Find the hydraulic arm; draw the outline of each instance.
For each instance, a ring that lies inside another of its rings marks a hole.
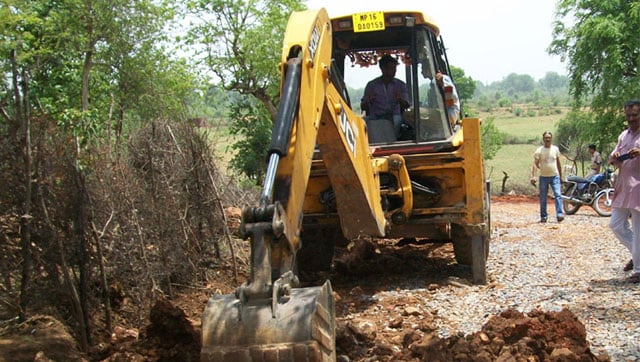
[[[237,289],[234,296],[213,296],[203,314],[203,360],[211,360],[255,349],[265,352],[257,346],[280,343],[282,350],[293,350],[303,344],[310,354],[316,353],[330,360],[334,358],[334,314],[330,282],[316,288],[296,288],[298,281],[294,273],[296,252],[301,248],[300,229],[302,224],[304,195],[308,183],[313,157],[317,147],[325,164],[337,202],[343,234],[349,238],[365,235],[384,237],[387,224],[381,203],[378,169],[403,169],[402,157],[398,156],[390,163],[386,159],[373,159],[370,153],[364,122],[350,110],[331,80],[331,30],[330,21],[325,10],[294,13],[289,20],[288,29],[285,39],[282,64],[283,79],[280,104],[273,133],[265,181],[258,206],[244,208],[241,229],[244,237],[251,240],[251,271],[249,280]],[[410,193],[410,184],[405,167],[404,174],[406,188],[402,191]]]
[[[207,304],[202,319],[202,361],[270,360],[279,361],[335,360],[335,322],[332,289],[328,280],[321,286],[301,288],[299,278],[320,274],[323,281],[330,270],[335,247],[342,241],[361,237],[384,238],[415,238],[453,241],[456,259],[460,264],[472,266],[474,283],[485,283],[490,225],[488,189],[485,183],[481,147],[480,119],[465,118],[454,127],[447,116],[445,98],[426,80],[444,65],[438,27],[421,13],[408,11],[368,12],[330,19],[323,10],[294,12],[288,21],[280,62],[282,80],[279,106],[268,152],[268,162],[265,179],[258,203],[243,210],[240,232],[251,244],[250,276],[232,295],[213,295]],[[388,120],[388,114],[365,120],[353,112],[345,83],[347,70],[378,66],[378,59],[390,55],[396,57],[404,71],[404,81],[410,91],[410,109],[401,109]],[[399,115],[403,132],[396,130],[393,120]]]

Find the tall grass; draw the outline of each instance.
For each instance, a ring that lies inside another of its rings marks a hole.
[[[235,155],[236,152],[231,148],[232,144],[237,140],[235,136],[231,135],[229,131],[229,125],[220,121],[214,121],[212,124],[206,125],[202,130],[206,135],[213,147],[217,167],[225,172],[233,172],[228,168],[231,160]]]

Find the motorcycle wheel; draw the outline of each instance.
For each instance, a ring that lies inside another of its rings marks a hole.
[[[592,204],[595,211],[601,216],[607,217],[611,216],[612,212],[612,198],[614,190],[615,189],[609,188],[598,194],[594,200]]]
[[[563,199],[563,205],[564,213],[568,215],[572,215],[576,213],[582,205],[566,199]]]
[[[564,212],[567,215],[572,215],[576,213],[582,205],[581,203],[577,203],[570,200],[573,195],[577,193],[577,183],[573,182],[563,184],[565,190],[562,192],[562,196],[563,200],[562,200]],[[573,196],[576,197],[578,196]]]

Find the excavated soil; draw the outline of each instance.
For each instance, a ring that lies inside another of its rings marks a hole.
[[[481,329],[471,333],[454,333],[446,337],[441,337],[438,311],[425,307],[415,290],[431,292],[454,286],[452,298],[469,286],[470,269],[456,264],[450,244],[411,239],[407,240],[384,240],[376,244],[361,241],[338,253],[331,278],[336,304],[338,361],[610,361],[608,354],[595,355],[591,350],[584,324],[570,310],[548,311],[535,309],[526,313],[510,308],[491,316]],[[200,315],[209,295],[215,291],[230,293],[237,285],[228,267],[221,269],[217,283],[204,289],[190,288],[173,300],[159,299],[152,308],[146,328],[139,330],[116,326],[113,334],[94,346],[88,355],[80,354],[75,343],[62,324],[47,317],[35,317],[24,323],[0,329],[0,361],[75,361],[79,360],[128,361],[197,361],[200,347]],[[536,200],[525,196],[497,198],[494,207],[508,209],[507,215],[524,215],[535,220]],[[564,223],[565,235],[581,235],[585,225]],[[537,225],[531,222],[531,226],[521,229],[524,237],[537,233]],[[376,295],[382,292],[391,297],[381,298]]]

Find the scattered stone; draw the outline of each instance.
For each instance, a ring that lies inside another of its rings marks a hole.
[[[404,310],[403,315],[406,316],[417,316],[421,314],[420,310],[418,308],[414,307],[406,307]]]
[[[568,348],[564,347],[562,348],[555,348],[552,352],[550,357],[553,359],[563,361],[577,360],[577,356]]]
[[[134,341],[138,339],[139,333],[137,329],[127,329],[123,327],[119,326],[115,326],[112,333],[111,338],[111,342],[115,344]]]
[[[392,328],[397,329],[402,327],[403,319],[402,317],[397,317],[389,321],[389,325],[388,323],[389,328]]]
[[[422,336],[416,331],[411,331],[407,332],[404,336],[403,340],[403,344],[404,346],[408,346],[420,340],[421,340]]]
[[[483,343],[489,343],[491,340],[486,333],[482,332],[480,332],[479,335],[480,338]]]
[[[366,321],[359,321],[361,322],[347,324],[349,329],[359,341],[374,340],[377,334],[376,326],[372,322]]]
[[[348,287],[360,286],[370,301],[366,303],[355,303],[348,314],[339,316],[338,324],[362,317],[377,325],[378,334],[374,338],[359,341],[358,348],[343,351],[354,361],[412,361],[419,360],[440,361],[463,360],[472,362],[485,361],[640,361],[640,353],[631,341],[640,337],[636,327],[640,301],[636,297],[639,289],[619,282],[625,277],[621,270],[629,252],[621,247],[607,226],[608,219],[597,216],[591,209],[580,210],[576,215],[572,215],[558,228],[537,223],[538,201],[525,203],[519,199],[513,204],[492,204],[492,238],[489,258],[487,262],[488,285],[470,285],[470,269],[456,264],[449,245],[409,244],[400,247],[397,242],[381,240],[377,246],[386,257],[368,260],[367,266],[376,265],[358,274],[349,274]],[[382,343],[391,344],[402,351],[389,356],[376,355],[374,345]],[[348,296],[342,303],[354,303],[354,297]],[[429,260],[422,259],[426,253]],[[336,289],[340,289],[339,278]]]

